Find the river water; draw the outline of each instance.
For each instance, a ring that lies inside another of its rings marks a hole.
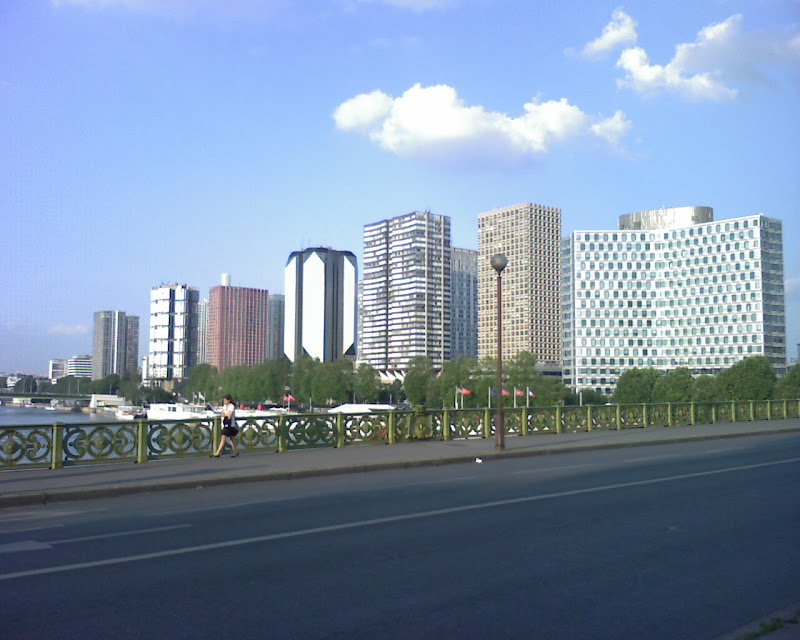
[[[53,411],[37,407],[21,407],[2,405],[0,409],[0,426],[45,425],[51,425],[56,422],[66,423],[113,422],[118,422],[115,416],[109,413],[101,413],[91,414],[57,410]]]

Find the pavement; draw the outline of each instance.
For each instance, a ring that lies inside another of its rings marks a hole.
[[[786,419],[670,427],[656,427],[557,434],[553,433],[505,437],[505,450],[495,451],[493,439],[448,440],[427,440],[388,445],[377,444],[349,445],[341,449],[317,448],[278,453],[273,450],[242,451],[240,455],[233,459],[227,449],[223,457],[193,456],[136,463],[113,463],[72,466],[57,470],[43,469],[0,470],[0,509],[4,508],[150,492],[243,483],[293,479],[447,464],[475,463],[477,458],[486,463],[502,459],[583,451],[794,433],[800,433],[800,419]],[[738,640],[760,629],[762,624],[776,618],[797,620],[800,609],[799,603],[715,640]],[[779,630],[753,637],[769,640],[800,640],[800,623],[788,623]]]

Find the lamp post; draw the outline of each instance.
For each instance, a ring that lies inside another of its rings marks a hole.
[[[491,257],[491,265],[497,274],[497,401],[495,437],[495,449],[505,449],[505,443],[504,438],[505,434],[502,391],[503,387],[502,374],[502,299],[501,276],[502,272],[507,265],[507,257],[503,254],[496,254]]]

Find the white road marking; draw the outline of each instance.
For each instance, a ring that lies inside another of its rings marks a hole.
[[[162,551],[59,566],[48,567],[4,574],[0,574],[0,580],[5,580],[64,572],[95,567],[106,566],[215,550],[253,544],[377,525],[472,511],[590,493],[626,488],[651,485],[681,480],[800,462],[800,457],[789,459],[714,470],[697,472],[638,481],[620,483],[567,491],[514,498],[433,510],[299,530],[173,549]]]
[[[59,540],[50,541],[48,544],[52,545],[79,542],[103,539],[133,535],[145,533],[150,533],[191,527],[191,524],[181,524],[179,525],[167,526],[161,527],[126,531],[113,533]]]
[[[573,465],[563,466],[555,466],[535,469],[523,470],[513,472],[513,474],[518,475],[551,471],[569,470],[573,469],[597,466],[597,463],[588,463],[584,464]]]
[[[622,461],[628,463],[634,462],[656,460],[677,457],[677,454],[668,454],[666,455],[654,456],[629,459]]]
[[[13,553],[27,551],[50,549],[53,548],[48,544],[31,540],[27,540],[1,545],[0,546],[0,553]]]

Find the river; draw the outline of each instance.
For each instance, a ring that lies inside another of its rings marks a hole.
[[[51,425],[56,422],[66,423],[109,422],[119,422],[112,413],[101,413],[91,414],[57,410],[53,411],[37,407],[21,407],[2,405],[0,409],[0,426],[45,425]]]

